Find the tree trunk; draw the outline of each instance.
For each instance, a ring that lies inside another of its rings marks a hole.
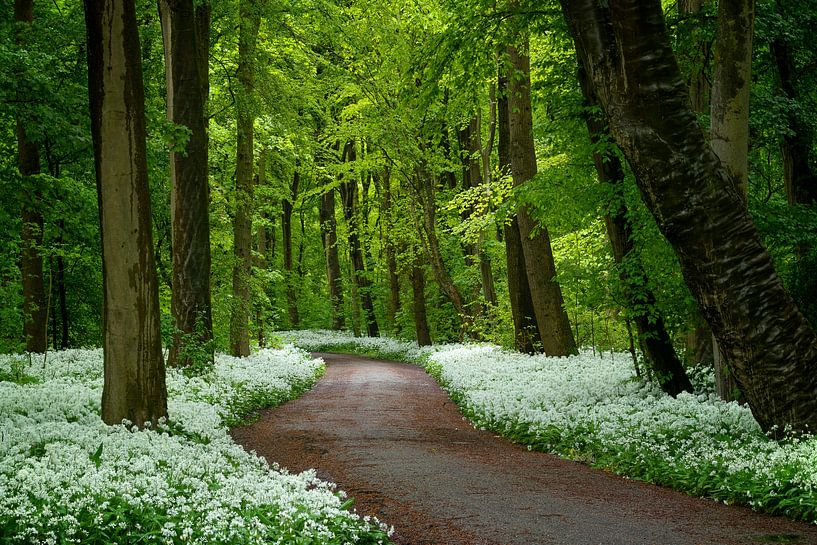
[[[762,429],[781,437],[787,424],[796,432],[817,429],[817,337],[782,285],[744,203],[738,184],[732,180],[707,142],[690,107],[690,100],[667,37],[661,5],[657,0],[611,0],[603,6],[594,0],[562,0],[561,4],[582,59],[610,122],[610,130],[633,168],[643,198],[662,232],[676,251],[686,282],[695,298]]]
[[[29,97],[19,96],[21,106],[16,114],[16,133],[18,152],[18,169],[22,178],[23,198],[21,214],[22,221],[21,240],[22,249],[20,261],[23,293],[23,310],[24,326],[23,331],[27,352],[44,353],[47,349],[47,307],[43,273],[43,261],[41,250],[43,242],[44,222],[42,211],[40,182],[34,176],[40,174],[40,156],[38,144],[30,139],[27,128],[31,124],[30,115],[22,105]],[[14,7],[15,22],[22,25],[30,26],[33,21],[33,0],[15,0]],[[24,37],[21,32],[17,37],[17,43],[24,46]],[[22,72],[18,75],[22,78],[26,76]]]
[[[810,159],[811,151],[814,146],[814,132],[809,124],[805,122],[799,109],[790,106],[787,122],[789,131],[783,136],[782,149],[786,194],[789,204],[814,204],[817,200],[817,173]],[[802,98],[795,86],[795,73],[796,69],[790,48],[783,38],[778,38],[771,43],[770,49],[778,72],[781,93],[787,100],[796,103]]]
[[[513,216],[510,221],[504,225],[503,231],[506,249],[506,258],[509,295],[514,326],[515,349],[530,354],[541,349],[541,342],[531,299],[517,217]],[[500,172],[509,176],[511,167],[510,150],[510,133],[508,103],[508,76],[503,74],[498,77],[498,156]]]
[[[290,193],[289,198],[282,199],[283,260],[287,303],[288,315],[291,328],[297,328],[299,325],[299,316],[297,304],[297,295],[293,268],[292,245],[292,221],[293,205],[299,193],[300,176],[297,170],[295,171],[290,189]]]
[[[412,300],[417,342],[421,346],[428,346],[432,344],[426,312],[425,285],[425,273],[423,268],[419,263],[415,263],[410,272],[410,278],[412,289]]]
[[[254,108],[253,104],[254,86],[254,68],[256,44],[260,23],[259,7],[256,0],[241,0],[239,8],[240,15],[239,32],[238,76],[239,88],[236,94],[237,136],[236,155],[236,174],[234,232],[233,301],[231,311],[230,336],[231,352],[233,356],[244,357],[249,355],[250,282],[252,271],[251,247],[252,243],[253,159]]]
[[[335,189],[330,189],[321,195],[319,212],[321,231],[325,255],[328,287],[332,316],[332,329],[341,331],[345,326],[344,306],[341,271],[337,247],[337,225],[335,215]]]
[[[65,270],[64,257],[62,253],[63,234],[65,226],[61,218],[58,222],[59,235],[58,242],[60,250],[56,257],[57,267],[57,282],[58,302],[60,311],[61,337],[58,346],[60,350],[64,350],[70,347],[69,335],[70,319],[67,304],[67,293],[65,279]]]
[[[167,113],[169,122],[189,128],[190,135],[183,152],[170,152],[172,245],[172,289],[171,308],[174,324],[173,343],[169,351],[168,364],[185,366],[192,363],[189,354],[191,348],[198,351],[213,338],[210,281],[210,270],[208,148],[206,105],[209,92],[209,78],[208,74],[210,10],[209,2],[198,3],[193,0],[158,0],[163,37],[167,87]],[[207,358],[214,359],[211,351]]]
[[[597,146],[593,153],[596,171],[601,182],[611,184],[616,202],[612,213],[604,218],[615,261],[619,266],[619,273],[628,307],[632,311],[638,334],[639,344],[663,391],[676,397],[682,391],[692,392],[693,388],[682,364],[675,351],[661,315],[656,307],[656,300],[633,240],[632,227],[628,219],[629,215],[621,190],[625,177],[623,166],[615,153],[602,154]],[[595,146],[610,141],[609,133],[602,117],[589,112],[584,115],[590,139]],[[599,104],[585,71],[580,69],[580,81],[586,104],[589,109],[596,109]]]
[[[718,26],[716,40],[715,68],[711,100],[711,147],[720,160],[732,181],[738,185],[745,205],[748,200],[749,97],[751,78],[752,40],[754,24],[754,0],[718,0]],[[740,397],[739,390],[731,371],[721,355],[717,342],[713,337],[713,354],[717,392],[724,400],[734,400]]]
[[[702,39],[699,43],[695,44],[695,52],[691,60],[692,70],[687,81],[689,88],[692,107],[695,112],[701,114],[709,105],[711,87],[706,71],[711,52],[710,50],[711,44]],[[700,14],[704,4],[709,0],[678,0],[677,5],[679,15],[683,18],[691,18],[692,20],[688,26],[692,28],[701,24],[696,16]]]
[[[389,284],[389,299],[387,309],[387,316],[393,335],[399,334],[399,325],[396,320],[396,316],[400,308],[400,286],[396,255],[394,235],[394,223],[392,203],[392,193],[390,172],[387,168],[383,177],[383,200],[381,216],[381,226],[385,226],[385,236],[382,243],[385,248],[387,269]]]
[[[565,309],[561,289],[555,279],[556,271],[548,232],[545,225],[537,224],[531,216],[529,206],[524,206],[518,211],[517,218],[532,302],[544,352],[554,357],[576,353],[576,346]],[[532,112],[530,90],[530,71],[526,37],[522,52],[510,45],[507,50],[512,68],[508,86],[508,100],[511,170],[515,188],[533,179],[537,172],[533,135]]]
[[[340,185],[344,214],[347,223],[348,237],[350,248],[350,257],[353,269],[353,279],[357,287],[359,301],[364,313],[367,335],[372,338],[380,335],[376,319],[371,291],[371,282],[366,273],[364,260],[363,249],[360,237],[360,221],[358,209],[358,184],[354,175],[350,173],[345,175],[345,179]],[[344,150],[345,160],[351,162],[356,161],[355,145],[354,141],[348,141]]]
[[[104,383],[102,397],[102,419],[109,424],[120,424],[124,418],[139,427],[167,416],[167,397],[161,340],[158,288],[153,249],[145,138],[144,96],[138,30],[133,0],[85,0],[90,109],[99,205],[103,274]]]

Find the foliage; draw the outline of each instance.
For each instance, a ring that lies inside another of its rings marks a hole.
[[[242,359],[219,356],[210,374],[191,377],[171,368],[168,377],[170,422],[158,422],[154,429],[136,430],[126,424],[108,427],[99,419],[99,403],[102,380],[102,350],[69,350],[52,354],[47,362],[35,360],[23,370],[38,381],[23,385],[0,381],[0,533],[8,543],[58,542],[107,543],[115,542],[174,543],[388,543],[385,527],[348,511],[349,501],[329,483],[318,480],[312,470],[295,476],[234,444],[227,433],[227,426],[237,424],[254,411],[293,398],[311,386],[323,372],[323,364],[297,349],[264,350]],[[0,358],[0,374],[7,375],[24,360],[7,356]]]

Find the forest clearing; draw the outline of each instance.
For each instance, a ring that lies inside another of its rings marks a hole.
[[[657,543],[817,542],[817,154],[817,56],[809,32],[817,20],[814,0],[374,0],[49,0],[16,0],[0,12],[0,224],[5,234],[0,240],[0,543],[525,543]],[[465,464],[469,451],[517,460],[516,466]],[[580,506],[576,490],[618,499]],[[647,497],[689,508],[649,511]],[[478,489],[494,503],[480,510]],[[676,521],[663,534],[661,516]]]

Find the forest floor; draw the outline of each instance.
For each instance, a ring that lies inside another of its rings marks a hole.
[[[664,488],[631,480],[519,446],[470,425],[436,382],[419,367],[346,355],[318,354],[328,363],[326,374],[311,391],[295,400],[265,412],[255,424],[234,429],[231,433],[235,441],[294,472],[316,467],[318,477],[335,482],[354,499],[359,514],[374,516],[395,527],[394,542],[401,545],[633,545],[744,545],[768,543],[817,544],[817,527],[689,496]]]

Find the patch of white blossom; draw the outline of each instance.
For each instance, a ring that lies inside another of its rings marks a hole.
[[[490,346],[473,346],[439,350],[430,356],[425,367],[436,376],[476,426],[502,432],[524,443],[593,463],[598,462],[624,474],[643,479],[653,480],[719,499],[744,502],[761,509],[789,513],[814,521],[817,516],[817,441],[814,437],[775,442],[762,433],[748,407],[721,400],[713,393],[683,394],[674,399],[650,384],[634,378],[628,354],[595,356],[586,351],[571,357],[530,356]]]
[[[0,381],[0,532],[4,543],[112,543],[116,542],[269,544],[274,543],[354,543],[384,530],[374,522],[361,519],[343,507],[344,496],[309,471],[294,476],[236,445],[227,434],[226,421],[236,420],[251,408],[244,400],[251,398],[281,402],[312,383],[322,372],[324,363],[295,348],[264,350],[242,359],[218,355],[213,371],[204,376],[189,377],[174,368],[167,371],[171,423],[158,423],[155,430],[135,430],[126,425],[106,426],[98,416],[102,385],[102,350],[69,350],[31,358],[0,355],[0,371],[6,376],[23,373],[37,382],[20,384]]]
[[[387,337],[355,337],[352,332],[328,330],[293,330],[276,332],[277,336],[285,342],[311,352],[331,352],[335,350],[347,351],[403,361],[417,363],[425,361],[429,356],[437,351],[459,345],[440,345],[420,347],[416,341],[410,341]]]

